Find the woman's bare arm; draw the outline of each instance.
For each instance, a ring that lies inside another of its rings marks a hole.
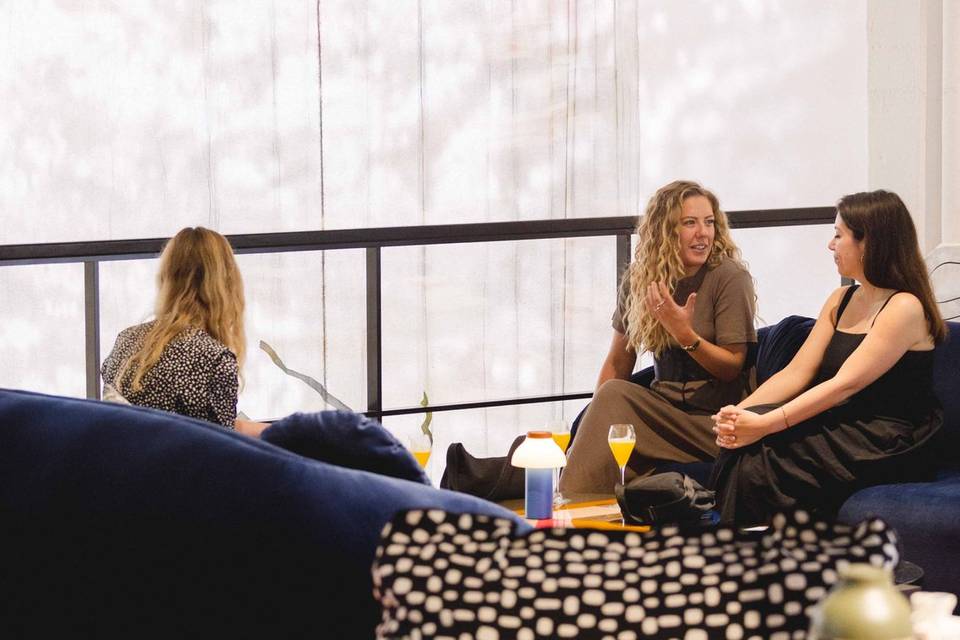
[[[833,334],[833,315],[847,287],[841,287],[833,292],[824,304],[814,326],[809,335],[797,353],[787,366],[766,381],[749,396],[736,406],[747,407],[765,404],[773,404],[786,402],[799,394],[812,382],[821,362],[827,345]]]
[[[837,405],[871,384],[892,367],[910,348],[933,348],[921,302],[909,292],[895,295],[856,350],[849,356],[834,376],[802,393],[782,406],[782,410],[759,415],[738,407],[724,407],[718,414],[716,431],[720,437],[735,435],[735,444],[719,443],[723,446],[745,446],[765,436],[801,422]]]
[[[235,421],[235,430],[240,433],[256,438],[260,438],[262,431],[272,425],[268,423],[257,422],[245,419],[237,418]]]
[[[690,356],[708,372],[721,381],[728,382],[737,378],[743,370],[747,352],[747,343],[716,345],[704,339],[694,337],[693,340],[700,339],[700,343],[695,351],[688,352]]]
[[[696,344],[696,349],[687,353],[711,375],[724,382],[732,381],[740,375],[746,359],[747,347],[746,343],[716,345],[698,336],[692,327],[692,322],[697,294],[692,292],[682,307],[675,302],[664,283],[654,283],[648,289],[645,302],[650,312],[681,346],[690,346]]]
[[[630,348],[625,334],[619,332],[615,330],[613,336],[609,350],[601,369],[597,384],[597,389],[605,382],[612,379],[629,379],[635,365],[637,356],[635,351]]]
[[[790,424],[796,424],[840,403],[868,386],[889,370],[909,349],[929,342],[928,329],[922,305],[916,297],[908,293],[896,294],[879,316],[859,347],[848,357],[835,376],[816,386],[787,403],[784,408]]]

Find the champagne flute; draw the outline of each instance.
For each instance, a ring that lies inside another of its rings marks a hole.
[[[567,422],[563,418],[554,420],[549,423],[548,428],[552,435],[552,438],[565,454],[566,453],[570,442],[571,437],[570,428]]]
[[[610,426],[608,433],[608,442],[616,462],[620,469],[621,480],[621,484],[625,484],[625,467],[634,448],[636,440],[635,430],[632,424],[614,424]]]
[[[564,453],[566,453],[571,437],[569,424],[562,418],[557,418],[548,423],[547,428],[551,433],[551,437]],[[554,492],[553,501],[555,506],[560,506],[568,502],[559,491],[559,469],[554,469]]]
[[[427,434],[422,432],[417,432],[408,437],[408,446],[413,455],[422,468],[426,469],[432,450],[432,444]]]

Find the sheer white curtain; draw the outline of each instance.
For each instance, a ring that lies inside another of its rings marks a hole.
[[[655,187],[682,176],[714,188],[727,209],[823,205],[866,185],[866,2],[751,2],[424,0],[216,1],[109,4],[49,1],[0,4],[0,91],[6,114],[0,122],[0,243],[169,236],[182,226],[200,224],[235,233],[638,214]],[[612,238],[388,249],[384,251],[384,390],[386,407],[415,405],[425,390],[434,403],[590,389],[606,348],[614,299],[614,248]],[[365,408],[363,254],[348,251],[241,257],[249,303],[249,358],[240,408],[255,418],[323,408],[316,394],[278,371],[256,345],[262,339],[272,344],[290,367],[315,376],[351,407]],[[0,340],[5,362],[0,384],[78,395],[83,393],[81,281],[76,268],[0,268],[0,286],[8,316]],[[813,313],[835,279],[817,230],[738,233],[758,283],[763,319],[772,322],[789,313]],[[501,452],[514,435],[561,415],[569,419],[581,403],[436,414],[438,450],[457,439],[479,454]],[[153,260],[103,265],[103,350],[108,351],[118,330],[150,315]],[[386,421],[397,432],[416,428],[418,417]]]

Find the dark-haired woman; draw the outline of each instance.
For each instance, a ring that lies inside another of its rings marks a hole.
[[[840,274],[859,283],[837,289],[827,300],[809,336],[791,363],[736,406],[724,406],[714,417],[718,445],[723,449],[714,467],[713,480],[723,520],[744,524],[765,523],[775,511],[801,507],[832,516],[852,492],[865,486],[922,477],[934,437],[942,423],[942,411],[932,389],[933,348],[946,337],[946,327],[937,308],[909,212],[897,194],[883,191],[847,195],[838,202],[834,236],[829,245]]]

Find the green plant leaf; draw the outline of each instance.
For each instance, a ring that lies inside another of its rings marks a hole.
[[[318,381],[312,377],[289,368],[284,363],[273,348],[267,342],[260,340],[259,345],[260,349],[264,351],[278,368],[286,374],[303,382],[319,394],[325,403],[337,409],[348,411],[352,411],[352,409],[332,394]]]
[[[427,435],[432,447],[434,439],[432,431],[430,427],[432,420],[432,412],[425,412],[425,417],[420,427],[422,432]],[[429,399],[425,390],[419,406],[425,407],[429,406]]]

